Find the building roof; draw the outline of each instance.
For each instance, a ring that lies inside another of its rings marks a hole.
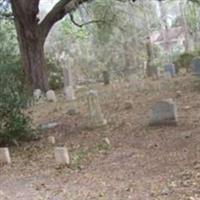
[[[168,40],[173,41],[171,40],[176,40],[181,37],[183,37],[183,28],[181,27],[175,27],[168,29]],[[156,43],[160,43],[164,42],[164,36],[162,31],[155,31],[157,32],[153,32],[150,37],[151,38],[151,42],[155,44]]]

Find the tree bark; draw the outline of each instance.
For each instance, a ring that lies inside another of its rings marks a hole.
[[[32,89],[40,89],[43,91],[48,91],[48,84],[47,73],[45,69],[44,46],[44,40],[41,36],[40,30],[38,27],[38,21],[37,17],[38,11],[38,3],[35,1],[30,1],[28,5],[27,2],[23,2],[22,0],[13,0],[11,1],[13,13],[15,18],[15,23],[18,39],[20,50],[23,69],[27,81],[30,85]]]
[[[46,92],[48,89],[48,82],[46,69],[45,64],[44,49],[44,45],[42,41],[36,36],[33,37],[35,38],[30,38],[24,35],[23,29],[22,32],[19,36],[19,41],[23,68],[28,81],[32,87],[32,89],[41,89],[41,90]]]

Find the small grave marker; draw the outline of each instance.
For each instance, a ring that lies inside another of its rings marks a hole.
[[[55,157],[57,164],[62,165],[68,165],[70,164],[70,160],[68,150],[66,147],[55,147]]]
[[[57,99],[54,91],[53,90],[49,90],[48,92],[47,90],[46,96],[48,101],[55,102],[57,101]]]
[[[9,150],[8,148],[0,148],[0,163],[9,164],[11,163],[11,160]]]
[[[40,99],[42,95],[42,91],[39,89],[35,89],[33,93],[34,98],[37,100],[39,100]]]
[[[56,143],[55,137],[51,136],[48,137],[48,142],[53,145]]]

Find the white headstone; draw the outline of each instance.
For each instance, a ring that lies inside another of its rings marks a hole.
[[[40,98],[41,98],[42,94],[42,91],[39,89],[35,89],[33,93],[34,98],[37,100]]]
[[[0,163],[4,163],[9,164],[11,163],[11,160],[9,150],[8,148],[0,148]]]
[[[65,95],[67,100],[70,101],[76,100],[75,99],[75,92],[73,86],[67,86],[69,87],[65,87],[64,90]]]
[[[55,93],[53,90],[49,90],[48,92],[47,90],[46,96],[48,101],[56,102],[57,100]]]
[[[94,126],[102,126],[107,124],[107,121],[105,120],[102,112],[101,109],[98,97],[98,95],[97,91],[93,90],[90,90],[88,93],[88,101],[90,116],[91,125]]]
[[[69,165],[70,164],[70,160],[68,151],[66,147],[55,147],[55,158],[57,163],[60,164],[65,164]]]

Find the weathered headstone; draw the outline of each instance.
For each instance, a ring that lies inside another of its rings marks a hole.
[[[195,57],[194,59],[193,57],[192,64],[192,74],[195,75],[199,76],[200,74],[200,57]]]
[[[72,115],[74,115],[78,113],[77,102],[74,100],[68,101],[68,102],[67,106],[68,104],[67,110],[67,114]]]
[[[175,76],[176,74],[175,65],[172,63],[168,63],[170,64],[165,64],[164,67],[164,74],[166,78],[170,78]]]
[[[75,98],[76,100],[75,96],[74,85],[73,79],[72,70],[70,66],[70,64],[68,67],[64,66],[63,68],[64,84],[64,93],[67,100],[71,102],[70,105],[70,110],[67,110],[71,113],[75,112]]]
[[[70,160],[68,150],[66,147],[55,147],[55,157],[57,164],[69,165],[70,164]]]
[[[57,99],[54,91],[53,90],[49,90],[48,92],[47,90],[46,96],[48,101],[55,102],[57,101]]]
[[[99,101],[98,94],[96,90],[90,90],[88,93],[88,103],[90,115],[90,120],[91,126],[96,127],[106,125],[107,123],[106,119],[104,119],[103,113],[102,113]]]
[[[39,100],[40,99],[42,95],[42,91],[39,89],[35,89],[33,93],[34,98],[37,100]]]
[[[150,125],[177,125],[177,109],[176,105],[171,98],[166,100],[160,101],[158,102],[151,108],[150,113]]]
[[[11,163],[11,160],[9,150],[8,148],[0,148],[0,163],[9,164]]]
[[[56,142],[55,137],[51,136],[49,136],[48,139],[49,144],[50,144],[54,145]]]
[[[65,87],[64,90],[65,95],[67,100],[70,101],[76,100],[75,99],[75,92],[73,86],[67,86],[69,87]]]
[[[73,81],[72,70],[70,66],[66,67],[67,66],[63,66],[63,71],[64,83],[64,87],[73,86]]]
[[[105,70],[104,72],[103,70],[103,77],[104,85],[109,85],[110,83],[110,76],[109,72]]]

